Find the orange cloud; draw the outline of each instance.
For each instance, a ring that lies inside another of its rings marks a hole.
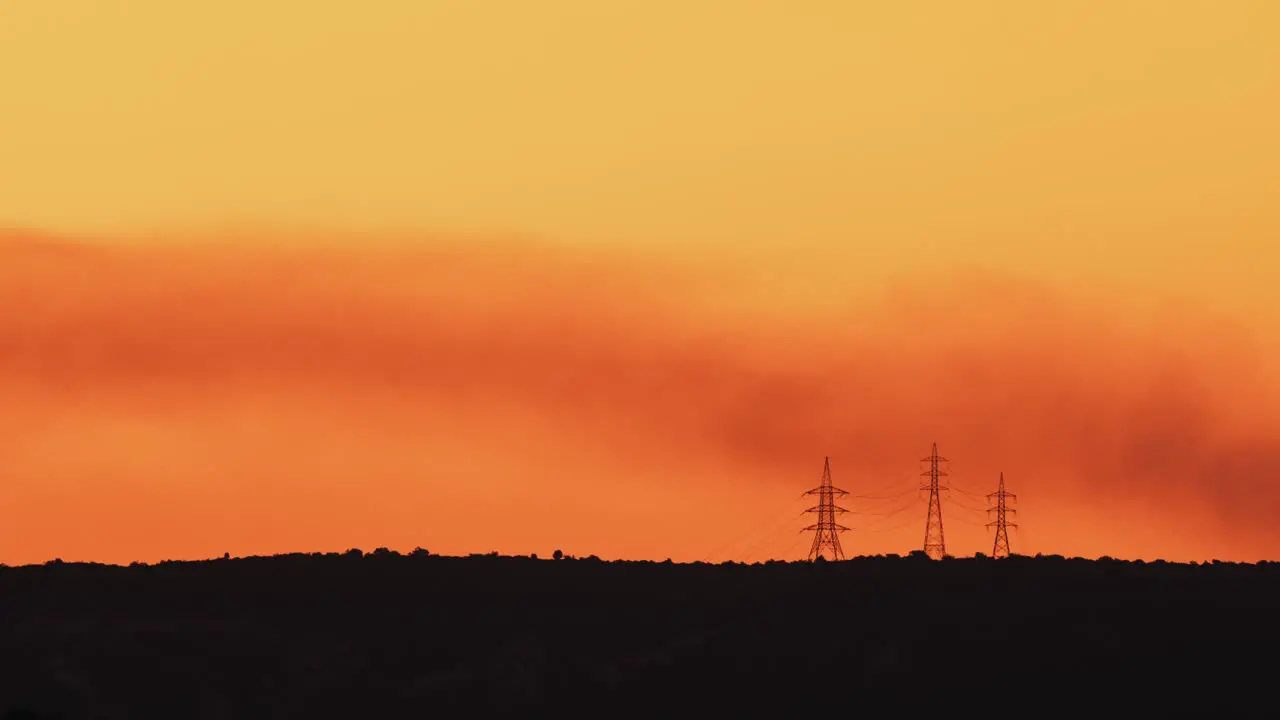
[[[990,547],[978,504],[1002,470],[1023,502],[1025,531],[1014,550],[1145,557],[1257,559],[1280,550],[1272,519],[1280,510],[1280,487],[1270,471],[1280,460],[1270,354],[1245,331],[1219,318],[1144,315],[1109,300],[1000,277],[924,278],[850,292],[838,310],[780,301],[763,313],[768,267],[679,264],[672,258],[596,254],[513,242],[269,244],[266,236],[217,245],[112,246],[11,234],[0,239],[0,386],[6,399],[0,469],[6,487],[0,552],[9,563],[61,557],[115,560],[421,544],[437,551],[569,552],[697,559],[775,510],[783,516],[764,553],[804,553],[801,517],[788,524],[789,501],[816,481],[823,455],[833,455],[838,485],[883,499],[849,498],[851,510],[893,514],[892,524],[855,514],[844,542],[855,552],[907,552],[922,540],[924,507],[913,508],[917,463],[935,439],[951,462],[955,490],[945,516],[952,551],[967,554]]]

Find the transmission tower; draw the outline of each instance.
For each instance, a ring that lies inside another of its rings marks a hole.
[[[1001,471],[1000,475],[998,491],[987,496],[989,501],[994,503],[993,507],[988,508],[988,512],[996,512],[996,518],[994,522],[987,523],[987,527],[996,527],[992,555],[997,558],[1007,557],[1011,554],[1007,529],[1010,527],[1017,528],[1016,522],[1009,522],[1007,516],[1016,514],[1016,510],[1008,507],[1008,501],[1016,499],[1016,495],[1006,491],[1003,474]]]
[[[934,442],[930,456],[921,461],[929,463],[929,469],[920,474],[929,478],[927,485],[921,488],[929,490],[929,500],[923,551],[932,559],[941,559],[946,555],[942,516],[940,479],[948,474],[940,469],[940,464],[947,459],[939,456],[936,442]]]
[[[847,512],[846,509],[835,504],[835,497],[847,495],[846,491],[833,486],[829,456],[825,460],[823,475],[819,486],[804,493],[810,495],[818,495],[819,501],[817,506],[810,508],[805,512],[818,514],[817,523],[804,529],[815,533],[809,556],[809,561],[814,561],[823,556],[824,550],[829,550],[832,560],[845,560],[838,533],[846,531],[850,528],[836,523],[836,514]]]

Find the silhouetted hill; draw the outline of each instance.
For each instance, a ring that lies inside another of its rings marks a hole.
[[[929,560],[915,557],[862,558],[842,563],[773,563],[751,566],[399,555],[382,551],[368,555],[302,555],[124,567],[60,563],[0,570],[0,708],[28,709],[30,718],[393,718],[527,716],[535,710],[594,711],[605,716],[677,717],[709,712],[720,718],[771,708],[793,714],[822,705],[841,712],[910,715],[926,707],[984,714],[1006,706],[1035,717],[1076,709],[1138,711],[1143,718],[1194,710],[1270,709],[1280,565],[1134,563],[1037,558]]]

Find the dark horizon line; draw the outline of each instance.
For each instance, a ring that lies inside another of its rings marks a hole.
[[[1032,555],[1015,553],[1001,559],[982,552],[962,556],[948,555],[939,560],[931,559],[923,550],[917,549],[904,554],[888,553],[851,556],[841,560],[829,560],[824,557],[788,559],[772,558],[748,562],[729,559],[718,561],[697,560],[685,561],[621,558],[606,560],[595,555],[577,556],[569,553],[542,555],[537,553],[506,555],[493,551],[483,553],[475,552],[464,555],[449,555],[432,553],[420,547],[410,552],[402,552],[383,547],[367,552],[357,547],[341,551],[288,552],[265,555],[232,556],[229,552],[222,556],[199,559],[169,559],[152,562],[135,561],[125,564],[87,560],[65,561],[60,558],[20,565],[10,565],[0,562],[0,570],[11,570],[60,566],[82,566],[121,569],[243,561],[290,559],[372,559],[495,560],[538,562],[583,562],[613,564],[641,564],[695,566],[740,566],[747,567],[782,564],[837,564],[859,562],[907,560],[941,563],[964,561],[1030,561],[1107,563],[1198,567],[1210,565],[1254,566],[1259,567],[1280,564],[1274,560],[1243,561],[1222,559],[1177,561],[1158,558],[1152,560],[1121,558],[1105,555],[1094,558],[1041,553]]]

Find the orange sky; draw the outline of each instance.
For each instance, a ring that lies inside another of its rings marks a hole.
[[[372,2],[229,0],[219,3],[65,1],[4,3],[0,16],[0,214],[0,268],[0,561],[153,559],[374,546],[687,559],[803,554],[799,492],[814,484],[829,453],[838,484],[858,494],[908,490],[931,441],[938,440],[961,491],[986,494],[1002,469],[1025,512],[1014,549],[1089,555],[1252,559],[1277,556],[1276,397],[1280,157],[1280,8],[1269,2],[1111,4],[760,2]],[[847,504],[868,514],[844,540],[854,552],[910,551],[922,541],[924,504],[909,496]],[[946,534],[957,554],[989,548],[977,500],[957,491]]]

